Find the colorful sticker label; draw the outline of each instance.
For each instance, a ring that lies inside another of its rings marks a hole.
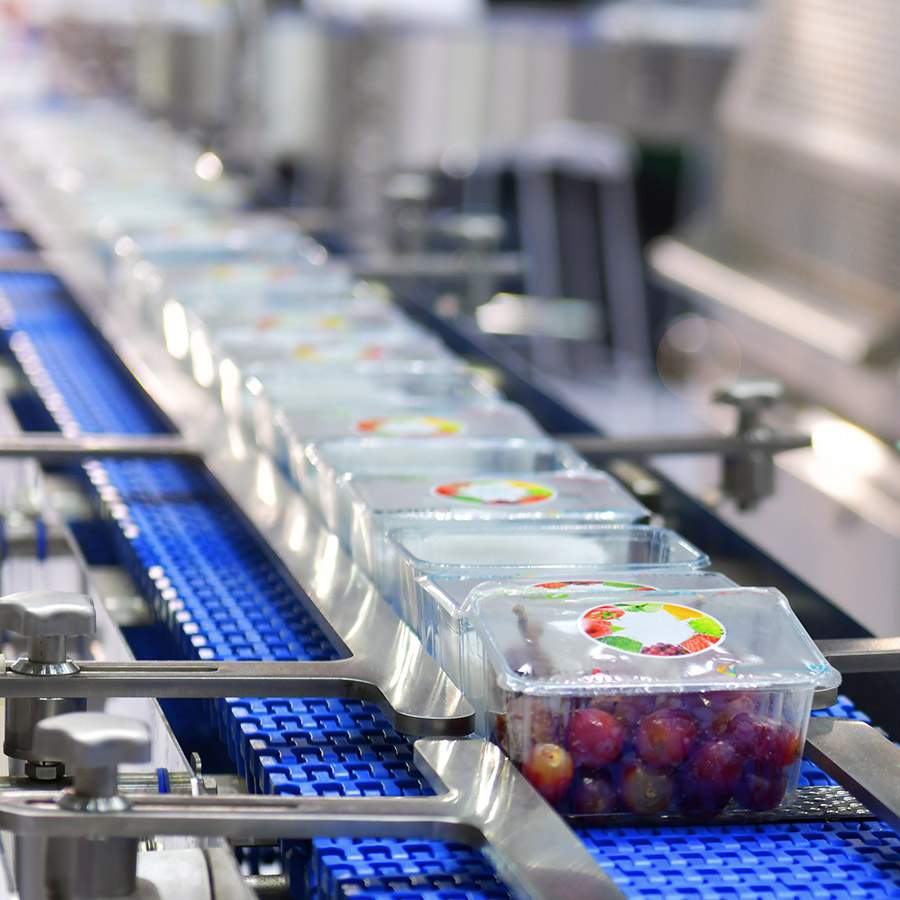
[[[461,502],[482,505],[507,506],[518,506],[539,503],[550,500],[555,496],[555,491],[541,484],[508,479],[479,479],[441,484],[432,489],[435,495]]]
[[[327,330],[344,330],[347,326],[347,317],[341,314],[330,314],[321,318],[318,323],[321,328]]]
[[[258,317],[255,321],[254,326],[256,331],[269,331],[278,327],[282,318],[280,315],[272,314],[267,314]]]
[[[349,347],[339,342],[335,347],[326,348],[321,345],[309,344],[301,344],[296,346],[293,351],[293,355],[296,359],[307,362],[357,361],[361,362],[378,361],[384,358],[384,349],[378,345],[371,345],[360,347]]]
[[[532,589],[546,590],[548,599],[566,599],[575,594],[582,594],[600,590],[652,591],[657,589],[651,586],[636,583],[605,580],[570,580],[562,581],[548,582],[532,585]]]
[[[583,614],[578,622],[582,632],[589,638],[626,653],[643,656],[666,657],[697,655],[721,643],[726,633],[724,626],[715,618],[698,610],[678,604],[665,604],[650,602],[619,602],[594,607]]]
[[[462,434],[465,426],[460,422],[427,415],[413,416],[398,415],[372,418],[360,421],[355,426],[355,431],[361,434],[388,437],[436,437]]]

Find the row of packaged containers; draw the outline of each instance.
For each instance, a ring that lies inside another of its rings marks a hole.
[[[131,239],[117,278],[121,301],[158,334],[167,348],[278,463],[476,708],[480,732],[497,740],[547,799],[568,812],[598,814],[623,808],[647,816],[672,810],[713,815],[733,798],[752,809],[771,808],[795,783],[813,690],[839,680],[798,623],[784,597],[773,590],[739,588],[722,575],[703,570],[709,559],[674,532],[644,524],[649,512],[607,473],[594,470],[565,446],[546,438],[524,409],[504,402],[494,389],[394,307],[381,289],[354,281],[343,268],[299,254],[272,220],[241,220],[230,226],[242,237],[223,240],[220,221],[208,243],[241,249],[223,262],[193,231],[193,244],[180,234]]]

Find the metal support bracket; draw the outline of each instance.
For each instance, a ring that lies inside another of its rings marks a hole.
[[[900,636],[889,638],[862,638],[823,640],[817,641],[817,646],[829,662],[843,674],[894,672],[900,671]]]
[[[808,730],[805,756],[836,780],[876,815],[900,832],[900,748],[872,726],[856,720],[820,717],[811,719]]]
[[[607,460],[613,458],[643,458],[661,455],[715,455],[731,457],[747,456],[761,452],[773,454],[811,446],[811,438],[807,434],[775,433],[760,436],[756,435],[738,436],[715,433],[690,435],[654,435],[631,438],[608,438],[596,435],[574,434],[555,435],[556,439],[568,443],[580,454],[594,458]]]
[[[385,710],[399,731],[412,735],[462,736],[472,732],[475,713],[446,676],[442,680],[405,670],[403,658],[395,662],[370,656],[330,661],[289,662],[175,662],[171,661],[77,662],[77,672],[54,678],[52,689],[54,697],[100,699],[115,697],[146,697],[164,699],[247,697],[343,697],[377,703]],[[0,696],[7,698],[35,698],[48,694],[47,679],[6,670],[0,674]]]
[[[0,458],[33,458],[46,464],[75,463],[97,458],[197,458],[203,455],[201,449],[174,435],[139,435],[94,434],[75,437],[68,437],[52,432],[44,433],[32,432],[18,435],[0,435]]]
[[[136,838],[149,834],[222,837],[230,840],[265,839],[307,839],[315,836],[412,837],[453,840],[484,848],[500,875],[516,896],[533,900],[553,900],[564,897],[610,900],[624,896],[566,824],[523,778],[496,745],[481,740],[420,740],[415,744],[416,763],[437,792],[433,797],[331,797],[298,799],[284,796],[189,797],[172,795],[130,795],[127,813],[83,812],[59,808],[47,791],[11,791],[0,794],[0,826],[19,837]]]

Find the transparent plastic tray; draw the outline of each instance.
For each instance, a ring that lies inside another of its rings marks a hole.
[[[444,629],[459,630],[451,623],[459,618],[468,594],[478,583],[528,578],[537,581],[592,579],[598,570],[684,572],[708,567],[709,557],[673,530],[648,525],[580,523],[564,524],[543,521],[531,523],[462,523],[393,531],[391,541],[398,565],[398,594],[403,618],[421,634],[439,633]]]
[[[217,298],[207,299],[188,308],[181,300],[169,299],[164,303],[162,313],[163,337],[167,350],[176,359],[186,361],[195,375],[214,366],[219,334],[239,327],[245,331],[256,332],[261,336],[281,334],[307,340],[330,336],[352,338],[373,333],[401,334],[411,341],[423,332],[391,305],[377,299],[327,298],[311,293],[276,299],[264,298],[257,302],[253,297]]]
[[[135,229],[119,235],[114,242],[116,264],[113,271],[115,296],[135,310],[142,311],[146,304],[159,302],[161,289],[174,287],[179,280],[179,273],[189,274],[187,285],[211,283],[223,288],[240,286],[240,272],[264,272],[284,281],[284,273],[299,269],[308,272],[316,266],[313,260],[325,252],[322,247],[289,222],[276,216],[239,214],[231,215],[183,217],[176,222],[166,222],[155,228]],[[193,273],[202,273],[204,279],[199,282]],[[259,284],[258,277],[249,284]],[[344,284],[348,276],[343,272]]]
[[[643,592],[631,597],[618,592],[565,591],[536,604],[522,587],[487,586],[476,590],[471,598],[472,619],[485,647],[486,664],[463,674],[468,698],[484,709],[485,726],[548,801],[567,813],[596,815],[621,810],[652,818],[676,811],[697,816],[715,816],[729,801],[754,810],[774,809],[796,785],[814,690],[835,688],[841,680],[802,627],[782,594],[771,588]]]
[[[127,273],[121,273],[119,280],[121,297],[155,330],[161,329],[160,315],[165,301],[175,299],[189,308],[211,300],[221,303],[239,303],[249,300],[256,305],[285,297],[311,295],[327,298],[351,296],[363,290],[340,265],[317,266],[297,257],[296,252],[285,258],[249,253],[217,261],[155,263],[139,262]]]
[[[436,441],[429,439],[376,438],[347,438],[311,444],[305,450],[306,463],[300,471],[301,489],[309,501],[318,507],[326,524],[334,531],[342,531],[342,524],[352,521],[352,500],[348,482],[354,477],[386,477],[422,475],[451,468],[466,475],[511,471],[537,473],[588,468],[586,461],[564,444],[548,439],[508,438],[463,438],[453,441]]]
[[[311,463],[305,451],[309,444],[344,438],[374,437],[409,440],[434,444],[479,438],[542,438],[543,433],[540,427],[521,406],[507,403],[466,408],[437,406],[426,410],[411,412],[403,406],[390,406],[381,402],[368,406],[357,405],[290,413],[277,413],[274,422],[274,445],[270,450],[279,462],[287,457],[289,474],[297,484],[309,483],[315,476],[309,469]],[[352,514],[337,528],[345,544],[349,544]]]
[[[416,583],[418,606],[410,611],[414,621],[409,620],[428,651],[455,682],[478,698],[482,689],[482,673],[486,662],[483,642],[472,622],[470,598],[477,589],[493,584],[502,584],[510,589],[519,589],[532,602],[543,603],[568,595],[614,591],[697,590],[736,587],[732,580],[718,573],[684,568],[674,565],[669,568],[621,569],[583,564],[572,566],[545,566],[530,570],[526,567],[501,566],[489,577],[455,579],[437,576],[419,575]],[[402,590],[405,598],[407,587],[404,579]],[[538,535],[540,530],[536,529],[531,534]]]
[[[391,531],[406,527],[435,527],[447,522],[509,521],[632,523],[647,519],[650,513],[612,476],[600,471],[554,472],[539,475],[526,471],[462,477],[454,468],[425,476],[353,478],[349,485],[352,496],[353,517],[351,547],[354,560],[365,569],[388,600],[397,605],[399,594],[399,561],[389,536]]]
[[[306,377],[292,367],[285,367],[281,372],[270,375],[265,381],[255,378],[246,383],[251,394],[246,403],[251,406],[254,429],[259,445],[265,447],[274,434],[274,416],[276,411],[288,415],[296,415],[308,410],[332,407],[368,404],[372,406],[383,404],[395,409],[412,413],[438,406],[445,409],[498,405],[501,396],[485,380],[470,370],[434,371],[417,364],[405,364],[384,373],[367,373],[361,376],[343,375],[326,372],[323,377]]]
[[[218,395],[223,409],[230,418],[241,421],[252,429],[253,408],[264,385],[293,379],[299,390],[332,381],[382,379],[414,372],[427,376],[467,373],[472,371],[463,361],[450,355],[439,343],[413,342],[401,335],[396,345],[402,355],[405,347],[418,355],[405,358],[390,358],[394,346],[389,342],[380,342],[377,333],[372,341],[352,342],[328,342],[347,347],[350,352],[342,363],[337,355],[306,358],[306,348],[316,348],[316,344],[302,343],[303,351],[297,356],[279,355],[284,347],[296,347],[296,342],[290,336],[278,335],[289,340],[275,341],[271,335],[255,342],[254,350],[248,348],[241,354],[215,352],[213,356],[218,368]],[[360,356],[375,346],[383,357],[375,361],[354,358],[352,346],[357,348],[355,356]]]

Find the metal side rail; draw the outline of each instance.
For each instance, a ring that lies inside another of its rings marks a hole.
[[[372,656],[342,660],[294,662],[228,662],[164,661],[112,662],[78,661],[76,672],[55,676],[50,686],[46,677],[21,674],[8,668],[0,674],[0,696],[7,698],[41,698],[51,691],[54,697],[100,699],[119,697],[140,697],[166,699],[249,697],[337,697],[377,703],[387,714],[398,731],[411,735],[464,736],[473,731],[474,713],[448,679],[424,680],[413,664],[408,670],[405,657],[374,660]]]
[[[832,665],[844,674],[896,672],[900,670],[900,636],[889,638],[865,638],[822,640],[817,641],[817,646]]]
[[[59,808],[46,791],[10,791],[0,794],[0,825],[19,837],[138,838],[147,835],[217,836],[233,840],[299,838],[319,836],[378,836],[443,838],[483,848],[516,896],[533,900],[554,900],[561,897],[612,900],[623,896],[569,828],[524,779],[496,745],[480,740],[420,740],[415,744],[416,762],[437,792],[434,796],[391,798],[295,798],[258,796],[194,797],[155,795],[128,795],[129,808],[123,812],[77,812]]]
[[[896,830],[900,831],[900,749],[876,729],[862,722],[824,718],[810,720],[805,755],[842,785],[876,815],[892,826]]]
[[[0,435],[0,459],[13,459],[32,458],[47,464],[75,463],[99,457],[119,459],[123,458],[172,459],[195,458],[202,455],[200,448],[192,446],[178,436],[162,435],[145,435],[140,436],[107,434],[70,437],[51,432],[45,433],[31,432],[26,434],[10,435]]]

